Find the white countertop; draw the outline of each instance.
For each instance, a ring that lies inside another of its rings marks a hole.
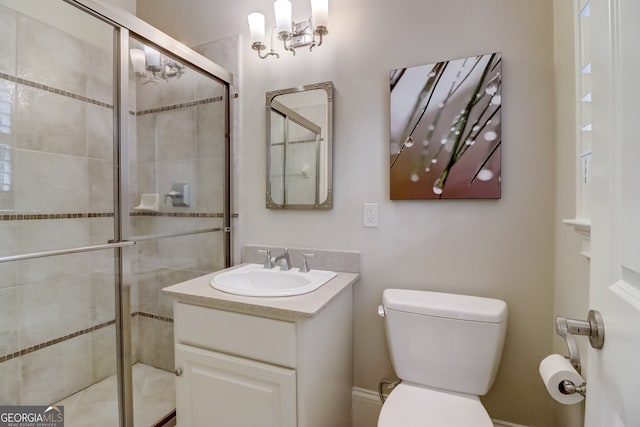
[[[239,267],[244,264],[227,269],[205,275],[164,288],[163,291],[172,296],[178,301],[208,307],[268,317],[287,318],[312,318],[325,306],[341,292],[357,282],[360,274],[337,272],[337,276],[316,290],[307,294],[285,297],[253,297],[236,295],[216,290],[210,286],[211,279],[222,272]]]

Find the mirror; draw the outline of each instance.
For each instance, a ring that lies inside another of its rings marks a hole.
[[[267,168],[266,207],[273,209],[331,209],[333,205],[332,176],[332,111],[333,85],[331,81],[317,84],[267,92],[266,97],[267,123]]]

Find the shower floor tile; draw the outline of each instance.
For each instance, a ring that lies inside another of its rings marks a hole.
[[[139,427],[149,427],[164,416],[175,409],[175,374],[143,364],[138,363],[133,366],[134,426]],[[55,404],[64,406],[65,420],[65,427],[113,427],[118,425],[117,387],[116,376],[114,375],[58,402]]]

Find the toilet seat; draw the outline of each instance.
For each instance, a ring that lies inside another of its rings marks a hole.
[[[480,427],[494,427],[491,419],[477,396],[468,395],[401,383],[390,393],[381,410],[377,426],[382,427]]]

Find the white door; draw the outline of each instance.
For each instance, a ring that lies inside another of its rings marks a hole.
[[[176,379],[176,401],[177,423],[178,427],[296,427],[296,371],[271,365],[185,345],[177,344],[175,353],[176,367],[182,370],[182,374]]]
[[[605,340],[603,350],[589,349],[587,376],[588,387],[585,425],[589,427],[640,427],[640,0],[591,0],[593,75],[593,156],[591,173],[592,201],[592,237],[590,291],[590,307],[603,313]]]

